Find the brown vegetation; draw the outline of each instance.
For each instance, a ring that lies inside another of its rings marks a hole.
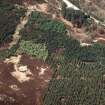
[[[43,95],[43,93],[45,89],[48,84],[48,83],[51,78],[51,71],[48,65],[42,61],[37,59],[30,58],[29,56],[25,55],[23,55],[20,61],[19,65],[23,65],[23,66],[27,65],[27,67],[30,71],[33,74],[27,75],[29,74],[25,75],[31,78],[29,81],[20,82],[17,78],[12,75],[13,72],[15,72],[14,64],[12,63],[5,63],[2,61],[0,61],[0,105],[31,105],[41,105],[41,99]],[[27,71],[20,71],[21,73],[25,73]],[[45,71],[40,71],[43,70]]]

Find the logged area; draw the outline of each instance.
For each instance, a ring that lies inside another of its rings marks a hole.
[[[0,61],[0,104],[3,105],[41,105],[42,101],[41,96],[43,95],[43,91],[47,86],[48,83],[51,78],[51,71],[49,66],[41,60],[35,59],[33,59],[26,55],[20,56],[19,55],[15,57],[11,57],[10,59],[7,59],[3,62],[4,61]]]
[[[92,0],[94,1],[86,0],[25,0],[19,0],[15,1],[9,0],[1,0],[0,3],[0,105],[105,105],[105,43],[105,33],[104,20],[105,22],[104,13],[102,17],[100,17],[97,12],[93,12],[94,6],[97,7],[95,11],[100,12],[100,13],[104,11],[104,0],[98,4],[98,0]],[[88,9],[90,11],[87,11],[87,4],[93,7]],[[102,7],[99,6],[103,3]]]

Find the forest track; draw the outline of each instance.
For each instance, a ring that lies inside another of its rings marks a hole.
[[[9,49],[14,45],[16,45],[21,37],[20,32],[25,26],[27,23],[29,19],[30,14],[31,16],[32,11],[28,9],[27,8],[27,12],[26,12],[24,17],[20,19],[20,22],[17,26],[14,34],[13,35],[13,40],[10,44],[9,42]]]
[[[13,38],[12,40],[9,44],[9,47],[6,49],[9,49],[13,47],[13,45],[16,45],[21,37],[21,34],[20,33],[23,28],[24,30],[24,28],[27,23],[29,19],[30,14],[31,16],[32,11],[36,11],[34,10],[41,12],[43,12],[47,14],[48,13],[44,11],[46,11],[46,5],[45,4],[39,5],[41,4],[37,5],[27,5],[24,7],[27,11],[26,10],[25,16],[20,18],[20,22],[17,26],[15,31],[13,35],[12,34]],[[18,4],[18,6],[19,6],[19,5]],[[39,7],[39,8],[38,9],[38,7]]]
[[[67,28],[69,33],[71,33],[71,36],[80,41],[81,44],[83,40],[84,43],[84,41],[89,40],[90,40],[90,37],[87,35],[86,34],[83,30],[79,28],[79,29],[75,27],[73,27],[73,24],[69,21],[63,18],[62,16],[58,17],[56,15],[52,14],[49,12],[48,11],[48,3],[43,3],[41,4],[29,5],[24,8],[28,10],[27,11],[25,15],[19,24],[18,24],[14,34],[13,35],[13,40],[9,45],[9,50],[13,45],[17,44],[17,43],[21,37],[20,32],[25,26],[27,23],[29,19],[30,14],[31,16],[32,11],[36,11],[41,12],[47,15],[49,15],[53,18],[51,19],[59,20],[63,22]],[[69,1],[67,0],[62,0],[70,7],[72,7],[77,10],[78,9],[80,9],[74,5]],[[93,19],[97,22],[98,22],[100,21],[95,19],[95,18]],[[55,16],[54,18],[52,17]]]

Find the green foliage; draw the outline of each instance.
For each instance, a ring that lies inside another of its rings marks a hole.
[[[64,18],[70,21],[75,25],[76,24],[77,24],[79,28],[80,27],[83,25],[87,25],[91,23],[89,23],[90,21],[89,20],[90,16],[85,14],[85,13],[80,10],[75,10],[71,8],[67,8],[63,6],[62,9],[63,7],[62,11],[62,15],[63,13]]]
[[[52,20],[49,18],[48,18],[40,13],[38,12],[33,12],[30,18],[29,23],[30,25],[35,24],[37,24],[37,26],[40,30],[44,31],[53,32],[65,33],[66,29],[63,23],[58,21]]]
[[[63,34],[55,33],[48,33],[47,36],[44,37],[46,38],[45,41],[46,42],[49,52],[50,53],[59,48],[64,48],[64,45],[67,37]]]
[[[19,44],[15,45],[10,49],[8,49],[1,51],[0,52],[0,59],[5,60],[3,59],[9,58],[9,57],[14,55],[17,50],[18,46],[18,45]]]
[[[25,11],[26,10],[19,8],[21,9],[19,9],[13,5],[5,2],[0,1],[0,17],[1,15],[0,20],[0,43],[2,43],[9,40],[10,38],[11,40],[12,35],[14,32],[16,27],[20,20],[20,17],[24,15]]]
[[[14,6],[9,4],[2,1],[0,1],[0,12],[10,11],[10,10],[14,9]]]
[[[64,49],[64,53],[57,55],[53,56],[52,60],[53,62],[55,70],[54,71],[54,75],[50,83],[46,93],[45,94],[44,98],[43,96],[44,105],[93,105],[94,102],[94,105],[104,105],[105,103],[104,96],[105,98],[104,83],[105,64],[105,46],[102,44],[93,44],[93,46],[83,47],[80,46],[79,42],[71,38],[68,38],[68,40],[65,40]],[[57,79],[56,75],[60,75],[61,77],[59,80]],[[57,71],[57,66],[55,66],[55,65],[59,65],[60,68]]]
[[[54,74],[52,79],[49,84],[48,88],[43,98],[43,105],[104,105],[105,103],[104,97],[105,97],[104,85],[105,63],[105,45],[101,44],[94,44],[91,46],[85,47],[81,47],[79,42],[76,40],[72,38],[67,36],[63,33],[58,32],[55,28],[49,31],[50,24],[52,28],[53,21],[52,23],[48,18],[47,22],[45,17],[42,18],[40,13],[34,13],[34,15],[29,19],[31,20],[26,27],[28,29],[24,30],[23,39],[28,40],[28,39],[32,41],[32,39],[34,43],[30,45],[29,48],[26,49],[30,50],[30,48],[33,44],[33,48],[31,50],[34,49],[34,45],[35,43],[40,44],[45,44],[47,47],[48,51],[48,55],[47,60],[48,62],[54,70]],[[45,25],[40,26],[40,24],[45,22],[46,21]],[[28,32],[27,30],[30,30],[32,27],[32,31]],[[27,50],[24,50],[24,52],[27,52]],[[57,76],[61,76],[58,79]],[[38,26],[37,28],[35,27]]]
[[[53,78],[50,83],[47,91],[43,99],[44,101],[44,105],[93,105],[94,102],[94,105],[104,105],[105,103],[104,96],[105,98],[104,83],[104,79],[105,65],[101,65],[101,64],[97,62],[93,63],[82,62],[79,60],[75,59],[73,62],[73,60],[70,62],[61,63],[59,70],[61,78],[62,79],[57,80],[56,78]]]
[[[22,53],[25,53],[32,56],[37,58],[42,59],[45,61],[48,55],[48,52],[46,48],[45,44],[37,44],[30,41],[26,41],[22,40],[20,43],[19,51]]]

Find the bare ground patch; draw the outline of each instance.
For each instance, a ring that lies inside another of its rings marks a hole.
[[[50,68],[47,64],[42,61],[38,59],[34,59],[29,57],[30,56],[24,55],[22,56],[12,57],[4,62],[2,61],[0,61],[0,95],[0,105],[42,105],[42,103],[41,99],[43,95],[43,93],[47,86],[49,81],[51,78],[51,72]],[[13,75],[13,73],[16,73],[16,75]],[[29,78],[28,81],[26,78]],[[22,83],[20,80],[22,80],[23,79]],[[19,72],[19,76],[18,74]],[[24,77],[25,76],[25,79]]]

